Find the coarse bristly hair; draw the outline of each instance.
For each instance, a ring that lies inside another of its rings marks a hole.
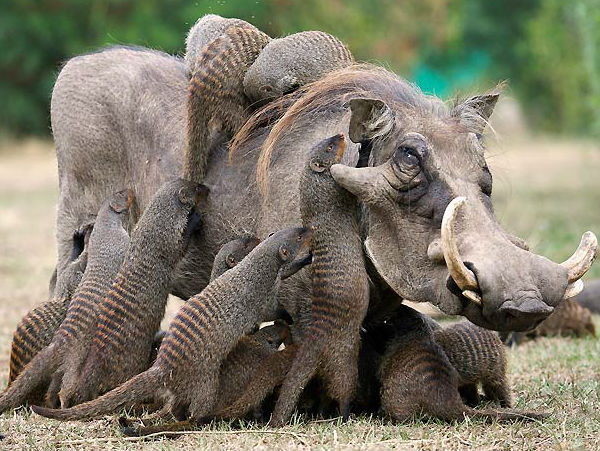
[[[337,107],[341,107],[353,98],[378,98],[385,101],[392,110],[410,108],[432,114],[439,117],[459,117],[462,125],[474,130],[483,129],[482,125],[487,124],[486,112],[481,113],[481,97],[473,97],[450,107],[438,97],[426,95],[415,85],[387,70],[370,64],[357,64],[332,72],[323,78],[272,102],[256,112],[237,133],[232,142],[230,158],[234,158],[237,151],[263,127],[273,126],[262,147],[256,169],[256,179],[262,193],[266,194],[268,188],[267,179],[269,165],[277,143],[290,127],[297,127],[301,117],[313,118]],[[392,131],[392,127],[384,127],[379,130],[374,139],[385,139]],[[487,95],[495,96],[505,85],[501,84]]]

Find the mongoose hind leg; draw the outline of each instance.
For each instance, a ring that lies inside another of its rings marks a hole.
[[[271,420],[271,424],[276,427],[280,427],[287,423],[291,417],[303,390],[311,378],[315,374],[322,356],[322,352],[320,348],[305,346],[300,349],[284,381],[279,394]]]
[[[341,351],[339,348],[331,351],[337,355],[328,356],[329,352],[326,352],[323,361],[325,364],[321,371],[328,392],[331,398],[337,403],[340,415],[344,422],[348,420],[350,412],[350,406],[355,394],[358,380],[358,368],[356,364],[358,357],[358,348],[356,345],[355,349],[348,349],[345,356],[344,360],[340,363]],[[324,362],[336,362],[336,365],[330,365]]]
[[[509,408],[513,406],[512,399],[512,394],[509,385],[506,380],[506,377],[498,381],[484,381],[482,385],[484,393],[491,401],[499,403],[501,407],[505,408]]]
[[[45,398],[45,405],[51,408],[58,408],[60,405],[59,393],[63,378],[64,372],[62,369],[58,369],[53,375],[50,383],[47,390]]]

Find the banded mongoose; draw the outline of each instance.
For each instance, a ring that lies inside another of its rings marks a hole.
[[[284,425],[291,416],[303,389],[313,376],[320,376],[328,394],[337,404],[341,415],[346,419],[356,389],[358,356],[360,343],[360,327],[368,309],[369,293],[368,279],[364,262],[362,244],[359,232],[356,198],[334,181],[329,170],[332,165],[341,161],[346,145],[346,137],[341,133],[318,143],[311,152],[301,177],[300,208],[303,223],[314,228],[312,244],[313,262],[311,266],[312,288],[311,320],[292,366],[282,385],[272,418],[273,425]]]
[[[215,257],[211,274],[210,281],[212,281],[234,267],[254,249],[260,242],[258,238],[252,235],[246,235],[228,242],[222,246]]]
[[[147,369],[154,338],[164,314],[173,271],[185,253],[192,235],[200,228],[201,211],[209,190],[204,186],[180,178],[164,184],[155,194],[146,208],[136,226],[125,258],[108,293],[98,307],[98,320],[86,357],[68,368],[64,376],[60,394],[61,406],[66,407],[89,400],[116,387],[135,375]]]
[[[504,346],[497,333],[475,325],[467,321],[463,321],[434,331],[433,337],[436,343],[441,346],[449,360],[458,373],[459,379],[459,391],[463,399],[470,406],[477,406],[480,402],[478,387],[480,383],[484,393],[488,399],[499,403],[501,407],[512,407],[511,391],[507,377],[507,358]]]
[[[532,330],[527,332],[516,332],[504,333],[501,335],[504,342],[509,345],[520,344],[530,339],[535,339],[539,337],[567,336],[582,337],[590,335],[595,337],[595,325],[593,320],[592,313],[589,309],[580,304],[573,298],[570,298],[562,301],[559,305],[555,307],[554,312]]]
[[[311,230],[306,228],[289,228],[275,233],[256,247],[236,266],[213,281],[200,293],[189,299],[172,322],[160,348],[156,362],[151,368],[97,399],[68,409],[58,410],[33,407],[35,412],[48,417],[65,420],[93,418],[110,413],[152,397],[165,403],[161,413],[176,412],[187,412],[192,421],[198,421],[211,413],[216,402],[220,365],[242,336],[252,329],[255,323],[275,311],[277,304],[277,294],[281,279],[291,275],[310,262],[310,246]]]
[[[51,299],[29,311],[20,321],[14,333],[11,347],[8,385],[12,382],[35,355],[41,350],[50,344],[55,333],[65,317],[72,294],[81,281],[87,262],[87,250],[84,250],[77,258],[67,265],[57,280],[54,293]]]
[[[470,416],[490,420],[495,419],[499,420],[536,419],[544,418],[545,414],[507,410],[474,410],[463,403],[459,391],[459,375],[450,362],[441,346],[434,341],[432,328],[423,315],[413,310],[412,314],[403,315],[400,327],[396,327],[396,335],[389,344],[383,357],[380,369],[381,391],[381,403],[383,412],[393,420],[403,422],[421,412],[444,421],[458,421]]]
[[[244,124],[251,113],[249,109],[251,103],[244,94],[243,85],[244,74],[270,39],[266,34],[251,26],[227,28],[224,33],[214,39],[202,49],[196,60],[196,66],[189,83],[187,102],[187,133],[186,153],[184,159],[184,178],[199,182],[203,180],[209,157],[215,148],[229,140],[238,129]]]
[[[287,341],[290,333],[288,324],[278,319],[271,325],[266,326],[253,333],[243,336],[229,354],[220,367],[218,389],[214,411],[218,412],[235,401],[243,392],[258,368],[271,356],[284,351],[277,351],[281,344]],[[176,422],[166,426],[162,425],[145,427],[133,427],[130,420],[120,419],[123,434],[129,436],[141,436],[163,432],[169,432],[193,429],[197,426],[197,422],[188,420]],[[260,406],[256,406],[255,416],[260,414]]]
[[[65,317],[49,345],[39,352],[4,392],[0,396],[0,412],[19,406],[24,402],[32,391],[42,383],[52,382],[49,392],[58,385],[55,381],[60,381],[61,377],[68,365],[71,354],[78,353],[82,346],[87,345],[92,328],[95,324],[97,307],[110,287],[125,254],[130,239],[126,230],[133,198],[132,190],[124,190],[113,195],[100,207],[88,245],[88,260],[82,280],[73,295]],[[54,406],[57,401],[49,393],[47,403]]]
[[[293,91],[302,86],[320,79],[328,73],[354,64],[354,58],[346,46],[337,38],[327,33],[320,31],[304,31],[281,38],[271,40],[264,48],[246,73],[243,83],[246,96],[255,102],[263,102],[277,98]]]

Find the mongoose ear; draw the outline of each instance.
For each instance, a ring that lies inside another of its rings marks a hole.
[[[393,129],[394,123],[394,113],[384,102],[378,99],[372,99],[358,98],[349,100],[349,104],[351,111],[351,117],[349,127],[349,136],[352,141],[356,143],[362,143],[370,140],[376,137],[382,137],[388,134]]]

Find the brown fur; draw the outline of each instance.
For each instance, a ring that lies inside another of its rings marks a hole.
[[[596,337],[595,326],[591,311],[577,302],[574,298],[570,298],[563,301],[558,305],[550,316],[539,324],[536,328],[529,332],[514,332],[502,334],[504,342],[508,344],[519,344],[538,337],[569,336],[580,337],[591,336]]]
[[[213,281],[199,294],[191,298],[181,309],[172,323],[160,349],[155,364],[149,369],[96,400],[67,409],[53,410],[34,407],[34,411],[45,416],[60,419],[80,419],[97,417],[137,403],[151,397],[164,402],[163,412],[188,412],[190,417],[197,421],[209,414],[216,403],[220,367],[226,357],[243,335],[252,329],[253,325],[268,312],[275,310],[277,293],[281,277],[291,275],[307,263],[306,254],[311,234],[308,229],[292,228],[275,233],[256,247],[235,267]]]
[[[433,339],[431,326],[415,311],[413,314],[404,316],[402,327],[385,352],[380,369],[381,385],[381,400],[383,412],[396,421],[406,421],[421,412],[444,421],[458,421],[468,417],[475,417],[490,420],[494,419],[508,421],[521,419],[526,420],[544,418],[544,414],[506,410],[474,410],[464,404],[459,393],[459,375],[440,346]]]
[[[480,400],[478,389],[480,383],[484,393],[488,399],[499,403],[501,407],[512,407],[512,398],[509,383],[507,377],[507,362],[506,351],[497,333],[477,326],[467,321],[463,321],[434,331],[433,336],[434,340],[444,351],[450,362],[457,371],[459,378],[459,391],[468,405],[473,406],[479,404]]]
[[[37,354],[0,397],[0,412],[12,407],[20,406],[31,392],[42,383],[48,383],[52,379],[47,402],[54,406],[57,401],[50,392],[60,384],[54,381],[60,381],[71,355],[78,352],[81,347],[87,343],[96,317],[97,306],[108,290],[124,257],[129,238],[123,223],[128,218],[134,195],[129,189],[115,194],[105,202],[99,212],[90,237],[88,253],[88,261],[83,278],[73,295],[67,311],[66,317],[56,332],[50,344]]]
[[[61,280],[58,280],[53,298],[29,311],[20,321],[13,335],[10,358],[9,385],[38,352],[49,345],[56,331],[64,319],[73,293],[81,281],[87,262],[87,250],[84,250],[75,260],[68,265],[61,275]]]
[[[243,90],[243,78],[247,70],[270,39],[267,35],[252,27],[231,27],[204,48],[198,57],[196,68],[189,83],[187,103],[187,141],[184,171],[184,178],[195,181],[203,181],[209,157],[213,150],[231,138],[249,116],[250,101],[245,97]]]
[[[205,203],[208,190],[202,185],[179,179],[165,185],[157,192],[136,226],[124,261],[109,291],[98,307],[98,321],[87,353],[73,357],[73,361],[64,376],[60,393],[61,405],[65,407],[92,399],[99,394],[106,392],[146,369],[152,350],[153,339],[163,317],[172,276],[175,267],[183,256],[192,234],[199,229],[201,203]]]
[[[313,263],[311,267],[313,292],[312,299],[311,323],[301,343],[295,360],[283,384],[272,418],[273,425],[281,425],[288,421],[303,389],[314,375],[320,376],[329,395],[337,404],[344,418],[349,414],[350,403],[355,393],[357,381],[357,369],[360,340],[360,327],[368,307],[368,277],[365,269],[356,213],[356,202],[353,196],[334,182],[329,171],[331,165],[340,161],[346,146],[345,135],[339,134],[317,144],[306,165],[301,184],[302,188],[300,203],[303,223],[315,229],[312,243]]]

